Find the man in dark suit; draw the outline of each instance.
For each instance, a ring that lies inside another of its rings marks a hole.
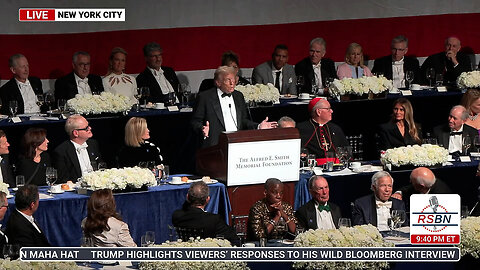
[[[233,228],[228,226],[225,222],[219,215],[206,212],[205,207],[208,203],[210,199],[208,186],[203,181],[199,181],[193,183],[190,187],[187,194],[186,200],[182,208],[175,211],[172,216],[172,224],[176,227],[194,229],[196,229],[203,232],[199,235],[203,238],[215,238],[219,235],[223,235],[225,239],[229,240],[233,244],[239,244],[239,239]]]
[[[371,73],[379,74],[383,74],[386,79],[393,80],[394,87],[399,88],[407,87],[405,75],[407,71],[413,71],[414,75],[413,83],[418,83],[420,80],[420,74],[419,61],[415,57],[411,57],[405,56],[408,51],[408,40],[404,35],[400,35],[392,39],[391,44],[391,55],[386,56],[379,58],[374,61],[374,66]]]
[[[259,124],[248,119],[247,114],[247,109],[243,95],[240,91],[235,91],[236,79],[236,72],[234,68],[222,66],[216,70],[214,77],[215,83],[217,87],[200,93],[196,104],[194,110],[191,122],[193,129],[200,133],[203,138],[202,147],[217,145],[219,134],[225,131],[233,131],[258,128],[260,129],[273,128],[277,126],[277,122],[268,122],[268,117]]]
[[[340,208],[336,205],[330,202],[329,201],[329,186],[327,181],[324,177],[313,175],[308,182],[308,187],[309,191],[312,196],[312,199],[297,210],[295,214],[300,227],[306,230],[313,229],[332,229],[339,228],[339,220],[342,216]]]
[[[0,221],[3,220],[6,213],[8,209],[8,199],[6,198],[7,194],[1,191],[0,192]],[[8,243],[8,238],[5,234],[3,230],[0,229],[0,249],[3,250],[3,246]],[[0,254],[0,258],[4,258],[2,254],[4,253]],[[0,226],[1,228],[1,223]]]
[[[90,138],[93,136],[92,129],[89,125],[87,120],[82,115],[72,115],[66,120],[65,129],[70,138],[70,140],[64,142],[55,148],[54,153],[54,159],[56,167],[58,171],[58,176],[59,182],[65,182],[69,180],[74,182],[85,174],[92,171],[101,160],[101,156],[97,142]]]
[[[470,137],[471,141],[471,146],[468,150],[469,152],[476,151],[476,147],[473,143],[473,141],[478,134],[478,130],[468,125],[464,124],[468,117],[468,113],[465,107],[461,105],[457,105],[452,108],[449,115],[448,120],[448,124],[439,125],[433,129],[434,134],[439,144],[448,149],[449,153],[459,156],[463,151],[463,140],[466,136]]]
[[[463,72],[471,71],[471,64],[470,57],[464,53],[460,52],[461,47],[461,43],[459,39],[455,37],[448,37],[445,41],[444,45],[445,47],[445,51],[429,56],[422,65],[420,73],[425,84],[429,83],[429,81],[426,77],[427,70],[432,67],[435,71],[435,74],[442,74],[444,84],[455,85],[457,77]]]
[[[12,211],[8,219],[6,233],[9,243],[18,245],[21,247],[49,247],[50,245],[44,233],[35,221],[33,215],[39,207],[39,196],[38,187],[34,185],[27,185],[19,188],[15,195],[15,202],[16,210]]]
[[[10,57],[9,62],[9,67],[15,77],[11,79],[0,88],[0,97],[3,105],[0,111],[3,114],[11,114],[10,105],[10,101],[17,101],[17,109],[16,113],[22,114],[25,113],[35,113],[40,112],[40,108],[36,103],[37,99],[35,95],[39,95],[43,94],[42,84],[39,78],[29,76],[29,66],[27,58],[21,54],[15,54]]]
[[[72,60],[73,71],[65,76],[57,79],[55,83],[55,100],[62,99],[68,100],[74,98],[76,94],[97,94],[104,91],[102,80],[100,76],[92,74],[90,74],[90,65],[91,65],[89,53],[80,51],[74,53]]]
[[[139,74],[136,78],[137,86],[140,87],[148,87],[150,91],[150,95],[147,100],[151,102],[161,102],[166,103],[168,100],[169,93],[174,93],[178,96],[178,89],[179,81],[173,69],[162,65],[163,59],[163,50],[158,43],[153,42],[147,44],[142,48],[147,66],[144,71]]]
[[[352,212],[353,225],[358,225],[371,224],[379,229],[379,231],[384,231],[389,230],[388,219],[391,218],[391,210],[406,210],[403,201],[391,197],[392,193],[393,179],[387,171],[379,171],[373,175],[371,188],[374,193],[360,198],[355,201]],[[408,226],[408,222],[404,222],[404,225]]]
[[[296,78],[294,68],[293,66],[288,64],[288,47],[282,44],[278,44],[275,48],[272,54],[272,60],[265,62],[254,68],[252,75],[252,83],[255,84],[259,83],[265,85],[269,83],[273,84],[279,91],[282,95],[286,94],[297,95],[296,82]]]
[[[317,86],[319,90],[319,94],[328,94],[323,92],[326,86],[327,79],[332,79],[337,78],[335,67],[333,61],[324,57],[326,53],[326,43],[324,39],[319,37],[314,39],[310,42],[309,57],[307,57],[302,60],[295,65],[295,71],[297,78],[302,75],[304,80],[304,85],[302,89],[296,89],[299,93],[303,92],[310,93],[312,92],[312,83]]]
[[[11,187],[15,187],[16,183],[13,175],[12,168],[12,167],[9,160],[9,148],[10,144],[8,142],[5,132],[2,130],[0,130],[0,169],[1,173],[2,181],[6,183]]]

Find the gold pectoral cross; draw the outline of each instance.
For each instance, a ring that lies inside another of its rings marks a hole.
[[[330,145],[325,138],[325,136],[321,136],[321,145],[322,149],[325,149],[323,150],[328,151],[330,147]]]

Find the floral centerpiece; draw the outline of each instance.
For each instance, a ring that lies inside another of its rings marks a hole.
[[[359,96],[368,94],[370,93],[375,94],[379,94],[389,90],[393,90],[393,85],[392,81],[382,76],[378,77],[371,76],[373,77],[364,77],[356,79],[352,78],[344,78],[340,80],[336,79],[334,81],[330,86],[329,90],[331,91],[332,95],[339,97],[344,95],[351,94]]]
[[[468,217],[461,220],[461,241],[459,245],[461,254],[463,256],[467,254],[471,255],[473,258],[478,259],[480,258],[480,217]]]
[[[420,145],[410,145],[405,147],[401,147],[390,149],[384,152],[382,152],[380,160],[381,160],[382,164],[390,164],[397,167],[404,165],[423,166],[432,166],[445,163],[448,159],[448,150],[440,146],[436,145],[426,144]]]
[[[74,98],[67,101],[68,107],[75,111],[75,113],[84,114],[115,113],[129,111],[134,102],[128,97],[123,95],[115,94],[108,92],[103,92],[99,95],[95,95],[87,94],[82,95],[78,94]]]
[[[6,260],[0,259],[0,269],[8,269],[31,270],[67,270],[80,269],[75,262],[25,262],[18,260]]]
[[[11,194],[10,193],[8,189],[9,188],[9,184],[2,182],[0,182],[0,191],[4,192],[7,196]]]
[[[79,182],[80,186],[86,187],[90,190],[108,189],[117,190],[125,190],[127,187],[137,189],[147,186],[152,186],[156,184],[156,180],[154,175],[149,169],[136,167],[132,167],[128,168],[118,169],[116,168],[92,172],[83,176]]]
[[[171,269],[179,270],[182,269],[195,269],[202,270],[200,269],[211,270],[244,270],[248,269],[246,262],[224,261],[200,262],[172,261],[160,261],[156,262],[140,262],[139,267],[140,270],[151,270],[162,269],[166,270]],[[208,238],[204,239],[195,239],[191,238],[190,241],[186,242],[179,240],[175,242],[170,242],[168,241],[160,245],[154,245],[152,246],[163,247],[231,247],[229,240]]]
[[[342,227],[339,229],[332,229],[326,230],[320,229],[307,231],[298,235],[295,239],[294,246],[299,247],[390,247],[394,245],[384,241],[377,228],[371,225],[360,225],[362,226],[346,227]],[[387,262],[327,262],[319,261],[317,262],[295,262],[293,265],[294,268],[309,269],[383,269],[389,266]]]
[[[457,86],[460,88],[476,88],[480,87],[480,71],[473,71],[469,72],[465,72],[461,73],[459,77],[457,79]]]
[[[238,84],[235,89],[243,94],[246,102],[248,103],[253,101],[254,102],[263,102],[267,103],[271,102],[274,103],[279,101],[280,96],[279,91],[275,86],[270,83],[266,84],[268,85],[260,84],[250,85],[250,84],[243,86]]]

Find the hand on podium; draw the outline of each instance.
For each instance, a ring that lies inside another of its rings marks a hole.
[[[278,125],[276,121],[268,122],[268,117],[266,117],[265,120],[264,120],[259,124],[258,129],[266,129],[277,128]]]

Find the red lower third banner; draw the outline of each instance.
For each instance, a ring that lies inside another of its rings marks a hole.
[[[424,235],[411,235],[411,244],[459,244],[460,242],[460,235],[436,235],[426,234]]]

